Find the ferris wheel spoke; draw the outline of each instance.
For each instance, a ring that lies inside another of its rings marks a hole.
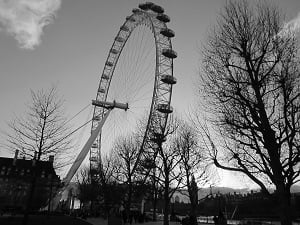
[[[122,68],[120,69],[124,81],[119,81],[118,83],[124,82],[124,87],[126,88],[121,89],[119,95],[124,96],[130,101],[130,99],[131,97],[129,97],[128,90],[129,86],[132,89],[138,89],[144,85],[138,84],[143,80],[145,80],[144,76],[141,75],[145,74],[149,74],[146,71],[147,69],[148,71],[151,66],[151,64],[148,64],[148,65],[145,69],[140,72],[138,71],[140,66],[135,67],[137,68],[136,71],[127,73],[126,72],[126,76],[124,72],[125,70],[123,65],[122,63]],[[150,78],[146,82],[152,81],[150,80],[153,79],[153,76],[147,76]],[[141,65],[143,63],[138,63],[138,65]],[[131,95],[132,97],[132,92],[133,93],[135,92],[131,91]],[[154,66],[153,64],[152,67]],[[131,75],[132,74],[134,75]]]
[[[134,105],[138,103],[143,102],[150,99],[149,98],[148,96],[144,98],[141,98],[134,100],[136,101],[131,101],[131,105]],[[153,93],[152,92],[152,90],[147,91],[149,92],[145,94],[145,96],[148,95],[148,93]],[[132,106],[131,107],[132,109]]]
[[[149,83],[147,82],[146,82],[140,86],[134,90],[134,91],[131,98],[130,97],[130,101],[131,103],[137,101],[132,99],[139,99],[138,96],[140,96],[141,90],[142,92],[142,89]],[[147,94],[150,94],[151,90],[153,93],[153,90],[152,89],[148,90],[150,89],[146,90],[145,92],[145,90],[141,93],[145,93],[142,95],[141,96],[145,99],[145,100],[150,98],[151,100],[152,96],[151,96],[148,98],[143,97]]]
[[[142,80],[145,80],[144,76],[146,76],[143,74],[148,74],[147,71],[150,68],[154,66],[149,63],[147,63],[147,67],[142,70],[140,69],[142,69],[140,65],[144,64],[142,63],[141,62],[145,62],[144,58],[143,58],[139,61],[141,61],[135,68],[136,68],[134,72],[129,72],[129,74],[124,76],[125,77],[126,77],[125,81],[126,85],[124,86],[128,87],[132,87],[130,88],[136,87],[136,89],[137,89],[143,86],[139,84]],[[150,76],[148,77],[150,78],[147,82],[154,78]],[[130,98],[128,95],[128,93],[126,93],[127,98],[130,99]],[[130,74],[132,77],[133,78],[129,80]],[[150,54],[145,53],[147,54],[146,57],[150,55]],[[126,88],[123,90],[125,91],[128,89]],[[133,92],[131,91],[131,93],[135,93]],[[139,57],[141,57],[140,55]],[[124,71],[123,69],[122,71]],[[134,75],[131,75],[132,74]]]
[[[151,79],[146,80],[145,82],[138,86],[133,89],[130,97],[129,100],[132,101],[132,99],[136,98],[137,95],[138,97],[138,93],[144,88],[148,85],[149,85],[149,81],[151,81]]]
[[[136,57],[134,70],[133,73],[134,74],[138,75],[140,77],[141,74],[137,74],[137,73],[139,70],[145,63],[146,62],[145,57],[149,56],[151,51],[152,51],[152,49],[148,47],[148,49],[144,49],[141,51],[138,52],[140,53],[137,57]],[[141,42],[139,47],[142,48],[142,47],[145,48],[147,47],[147,45],[145,42],[144,46]],[[142,55],[141,56],[141,52],[144,54]],[[138,62],[143,62],[141,63]]]

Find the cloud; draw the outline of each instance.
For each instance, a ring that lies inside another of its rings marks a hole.
[[[11,35],[16,39],[22,48],[28,49],[32,49],[41,43],[41,36],[43,33],[43,28],[47,25],[53,22],[55,15],[56,11],[60,8],[61,4],[61,0],[0,0],[0,30],[8,32]]]

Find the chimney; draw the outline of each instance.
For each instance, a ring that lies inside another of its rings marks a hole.
[[[49,162],[53,163],[54,161],[54,155],[50,155],[52,156],[49,156]]]
[[[36,162],[37,152],[35,150],[34,155],[34,157],[32,161],[32,166],[35,166]]]
[[[15,152],[15,153],[13,161],[13,166],[17,165],[16,164],[16,163],[18,156],[19,151],[18,148]]]

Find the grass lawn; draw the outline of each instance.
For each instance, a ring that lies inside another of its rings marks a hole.
[[[91,225],[91,224],[83,220],[72,217],[62,215],[58,216],[51,216],[43,215],[45,216],[39,215],[30,215],[28,223],[28,225]],[[22,225],[22,221],[23,217],[17,216],[19,217],[0,217],[0,225]]]

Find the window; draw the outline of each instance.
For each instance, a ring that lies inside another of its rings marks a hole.
[[[11,170],[10,166],[7,170],[7,175],[10,175]]]
[[[5,175],[5,173],[6,167],[4,166],[2,166],[1,173],[1,175]]]

